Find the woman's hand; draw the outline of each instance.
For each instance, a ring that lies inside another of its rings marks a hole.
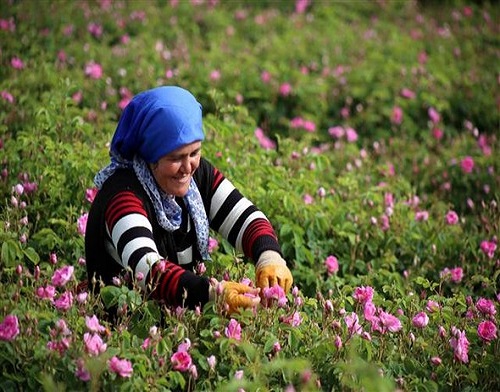
[[[227,313],[230,314],[237,312],[241,308],[252,308],[256,306],[260,303],[259,288],[254,288],[241,283],[230,281],[223,281],[219,282],[215,279],[212,278],[210,282],[209,297],[211,301],[215,300],[218,295],[222,296],[223,301],[227,307]]]
[[[291,273],[287,266],[285,261],[278,252],[268,250],[262,253],[259,258],[256,265],[256,284],[259,288],[263,289],[267,287],[271,287],[277,284],[287,293],[290,290],[293,283],[293,278]]]

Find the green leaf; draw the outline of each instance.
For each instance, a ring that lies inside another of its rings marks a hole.
[[[271,352],[273,348],[274,344],[279,340],[273,335],[270,335],[266,341],[264,345],[264,352],[267,353]]]
[[[40,257],[36,251],[31,247],[29,247],[23,251],[24,255],[35,265],[38,265],[40,261]]]
[[[6,267],[15,267],[19,260],[21,259],[22,253],[19,243],[12,240],[7,240],[2,244],[1,253],[1,260]]]
[[[112,307],[117,305],[119,299],[122,294],[122,290],[118,287],[114,286],[106,286],[100,290],[100,295],[106,308],[109,309]]]
[[[49,249],[53,249],[59,247],[63,243],[62,239],[50,228],[43,228],[33,235],[32,239],[37,242],[42,246],[46,247]]]
[[[245,355],[249,361],[253,362],[256,358],[257,354],[257,351],[254,345],[247,342],[244,342],[240,343],[239,347],[244,351]]]

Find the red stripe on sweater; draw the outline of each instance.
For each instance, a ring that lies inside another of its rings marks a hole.
[[[153,282],[157,282],[156,286],[152,294],[155,299],[164,301],[171,305],[179,305],[177,299],[177,293],[179,285],[179,281],[182,274],[186,272],[183,268],[169,261],[164,261],[165,265],[165,272],[162,273],[159,268],[158,263],[153,267]]]
[[[212,186],[212,191],[213,191],[217,188],[224,178],[223,174],[218,170],[219,169],[214,168],[214,180]]]
[[[105,219],[108,227],[112,230],[117,221],[124,216],[129,214],[136,213],[141,214],[147,217],[147,213],[146,212],[142,201],[135,195],[132,192],[127,191],[119,193],[111,200],[106,209],[105,215]]]
[[[265,235],[270,236],[277,240],[277,237],[271,224],[265,219],[261,218],[252,222],[247,228],[243,236],[242,242],[244,245],[244,254],[252,257],[251,253],[253,245],[256,239],[260,237]]]
[[[165,296],[169,299],[169,303],[176,305],[180,305],[177,300],[177,294],[179,283],[180,278],[183,273],[187,271],[179,267],[179,270],[173,271],[172,274],[170,285],[168,286],[168,290]]]

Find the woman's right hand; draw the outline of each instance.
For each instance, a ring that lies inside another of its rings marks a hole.
[[[222,298],[226,308],[226,313],[231,314],[237,312],[241,308],[251,308],[255,307],[260,303],[259,288],[254,288],[244,284],[232,281],[223,281],[219,282],[215,279],[212,278],[210,282],[210,289],[209,296],[210,300],[215,300],[219,294]]]

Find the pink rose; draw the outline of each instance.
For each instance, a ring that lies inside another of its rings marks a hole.
[[[362,286],[355,288],[355,290],[353,296],[356,301],[361,304],[366,304],[367,302],[371,302],[373,298],[374,292],[373,288],[369,286]]]
[[[461,331],[455,328],[454,332],[454,336],[449,340],[450,345],[454,350],[454,355],[455,359],[463,363],[468,363],[468,356],[469,342],[464,331]]]
[[[454,225],[458,223],[459,219],[459,218],[456,212],[451,210],[449,211],[448,211],[445,218],[448,225]]]
[[[6,341],[10,341],[16,338],[20,333],[18,320],[17,316],[13,315],[7,315],[4,319],[0,325],[0,340]]]
[[[90,332],[99,333],[103,332],[107,329],[105,327],[101,325],[98,319],[94,314],[92,317],[86,316],[85,319],[85,323],[87,328]]]
[[[428,114],[429,118],[434,125],[440,121],[440,114],[432,107],[428,109]]]
[[[397,332],[402,329],[402,325],[399,319],[395,316],[391,314],[384,311],[381,311],[379,315],[380,322],[382,327],[382,331],[383,333],[386,331],[393,332]]]
[[[495,242],[485,240],[481,242],[480,247],[484,254],[486,254],[488,258],[492,259],[494,257],[494,253],[496,250],[497,246]]]
[[[174,370],[180,371],[183,372],[188,371],[191,366],[192,362],[192,361],[191,357],[189,353],[185,351],[178,351],[172,355],[171,358],[171,362]]]
[[[468,156],[461,160],[461,168],[464,173],[471,173],[474,167],[474,161],[472,157]]]
[[[496,310],[495,305],[491,300],[483,298],[480,298],[476,303],[476,307],[478,311],[482,313],[485,316],[493,316],[496,314]]]
[[[61,287],[65,285],[66,283],[70,281],[73,276],[74,268],[73,266],[65,266],[56,270],[54,273],[52,277],[52,284],[57,287]]]
[[[400,125],[402,123],[403,117],[403,111],[401,107],[397,106],[395,106],[392,111],[391,120],[392,123],[396,125]]]
[[[292,327],[296,327],[300,325],[302,323],[302,319],[299,312],[295,311],[294,313],[288,316],[286,316],[280,317],[280,321],[286,324],[288,324],[292,326]]]
[[[68,291],[66,291],[57,299],[54,302],[55,307],[59,310],[63,311],[67,311],[68,310],[72,307],[73,303],[73,296],[72,292]]]
[[[265,304],[268,308],[274,304],[278,307],[283,307],[286,305],[287,301],[286,295],[283,289],[277,284],[271,287],[267,287],[263,289],[263,295],[265,300],[266,298]]]
[[[425,312],[420,312],[416,314],[412,320],[412,324],[417,328],[424,328],[428,325],[429,319],[429,318]]]
[[[114,356],[108,361],[108,366],[110,371],[115,373],[122,377],[127,378],[131,377],[133,370],[132,363],[129,361],[125,359],[119,359],[118,357]]]
[[[101,338],[98,334],[94,333],[90,334],[88,332],[84,334],[84,338],[85,350],[90,356],[96,356],[106,351],[107,345]]]
[[[285,97],[290,95],[292,91],[292,86],[288,83],[284,83],[280,85],[279,89],[279,93],[280,95]]]
[[[87,222],[88,220],[88,213],[85,213],[79,217],[77,221],[77,229],[79,234],[83,236],[85,235]]]
[[[482,321],[478,326],[477,331],[478,335],[483,341],[488,342],[489,342],[497,338],[497,328],[493,322],[488,320],[484,321]]]
[[[228,325],[225,329],[225,334],[227,338],[231,338],[237,340],[241,340],[241,326],[238,322],[237,320],[231,318],[231,319]]]
[[[86,189],[85,194],[85,198],[88,202],[92,203],[96,196],[98,191],[98,188],[94,187],[92,188],[90,188]]]
[[[330,275],[337,273],[339,269],[339,265],[338,260],[335,256],[331,255],[330,255],[325,259],[324,263],[326,267],[329,276]]]
[[[103,75],[103,70],[101,65],[94,62],[89,62],[85,67],[85,75],[93,79],[98,80],[96,79],[101,79]]]

